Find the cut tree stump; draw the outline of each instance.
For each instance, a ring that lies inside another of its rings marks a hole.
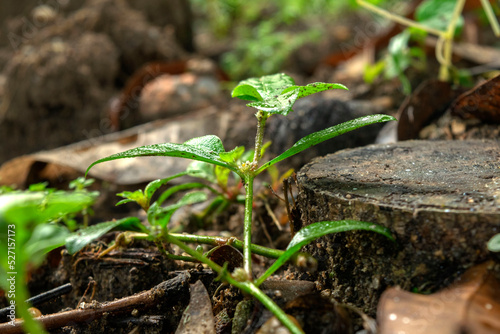
[[[340,301],[353,304],[374,316],[380,294],[389,286],[400,286],[404,289],[422,292],[433,292],[448,284],[467,268],[488,258],[486,244],[489,238],[500,231],[500,141],[409,141],[344,150],[314,160],[302,168],[297,176],[299,191],[298,207],[302,212],[301,222],[304,226],[319,221],[351,219],[373,222],[389,228],[398,241],[394,244],[382,236],[371,232],[349,232],[326,236],[309,245],[306,250],[318,259],[319,265],[316,279],[323,288],[331,289],[333,297]]]

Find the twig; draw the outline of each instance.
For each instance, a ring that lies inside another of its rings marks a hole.
[[[32,297],[25,301],[33,306],[37,306],[42,304],[48,301],[56,298],[62,295],[69,293],[72,289],[71,282],[42,293]],[[0,309],[0,321],[4,321],[7,320],[6,315],[12,310],[8,307],[6,308]]]
[[[174,302],[179,300],[180,295],[188,295],[189,291],[189,273],[181,273],[179,276],[161,283],[149,290],[134,295],[110,302],[94,305],[89,308],[79,309],[44,316],[36,319],[44,326],[46,330],[50,330],[64,326],[93,321],[101,318],[105,315],[109,317],[132,312],[134,309],[141,310],[152,308],[162,301],[168,299]],[[23,320],[0,324],[0,333],[5,334],[23,334],[22,324]]]

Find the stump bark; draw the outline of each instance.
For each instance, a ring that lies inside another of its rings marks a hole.
[[[332,289],[332,296],[343,302],[351,303],[374,316],[379,296],[387,287],[400,285],[404,289],[422,292],[433,292],[448,284],[465,269],[488,258],[486,244],[489,238],[500,231],[500,141],[410,141],[343,150],[314,160],[302,168],[297,176],[299,191],[298,205],[301,212],[301,222],[304,226],[318,221],[352,219],[376,223],[390,228],[398,242],[394,244],[382,236],[369,232],[349,232],[326,236],[307,246],[306,251],[310,252],[319,260],[319,269],[315,278],[323,288]]]

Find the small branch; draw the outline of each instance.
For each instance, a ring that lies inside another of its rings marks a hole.
[[[69,293],[72,289],[71,282],[42,293],[32,297],[26,300],[26,303],[30,303],[33,306],[37,306],[65,294]],[[6,315],[7,316],[11,309],[8,307],[0,309],[0,321],[7,321]]]
[[[159,284],[150,290],[117,300],[83,309],[77,309],[44,316],[35,320],[46,328],[46,330],[50,330],[70,325],[88,322],[102,318],[103,316],[112,317],[118,315],[130,313],[133,309],[142,310],[152,308],[162,301],[168,300],[177,301],[180,295],[188,295],[189,291],[189,275],[183,272],[179,276]],[[9,323],[0,324],[0,333],[5,334],[20,334],[24,333],[22,327],[23,321],[16,321],[13,325]]]

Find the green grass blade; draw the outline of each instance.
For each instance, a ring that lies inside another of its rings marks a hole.
[[[318,144],[324,141],[364,126],[371,124],[396,120],[394,117],[386,115],[377,114],[362,117],[346,122],[334,126],[311,134],[299,140],[290,148],[278,156],[263,165],[257,170],[256,174],[260,173],[272,165],[276,164],[276,163],[294,155],[310,147]]]
[[[344,232],[354,230],[363,230],[376,232],[385,236],[392,241],[395,241],[391,233],[387,228],[371,223],[352,220],[343,220],[339,221],[326,221],[314,223],[303,228],[296,234],[289,244],[286,250],[273,264],[256,282],[257,287],[258,286],[277,270],[297,252],[304,246],[316,239],[325,235],[333,233]]]
[[[87,168],[86,175],[87,175],[90,169],[97,164],[108,161],[126,158],[153,156],[162,156],[177,157],[201,161],[207,162],[215,165],[219,165],[230,169],[238,173],[239,172],[235,166],[232,166],[220,159],[219,154],[225,151],[221,141],[217,136],[211,135],[204,136],[192,139],[182,144],[169,143],[149,145],[135,148],[100,159],[94,162]]]

